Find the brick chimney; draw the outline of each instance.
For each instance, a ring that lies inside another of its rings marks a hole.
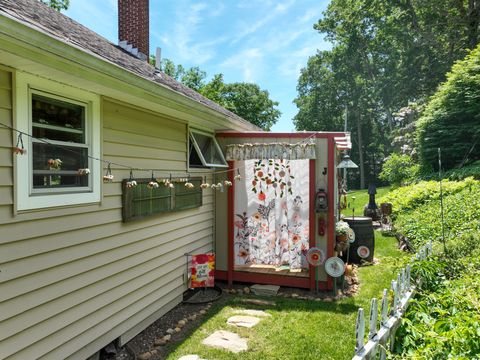
[[[148,60],[149,54],[149,0],[118,0],[118,22],[119,44],[121,47],[143,60]]]

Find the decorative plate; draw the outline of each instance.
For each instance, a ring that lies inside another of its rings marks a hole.
[[[370,251],[368,247],[366,246],[359,246],[357,250],[357,255],[363,259],[364,259],[368,258],[370,254]]]
[[[349,228],[347,232],[347,238],[350,244],[354,242],[355,240],[355,233],[353,229]]]
[[[325,270],[328,275],[335,278],[339,277],[344,274],[345,268],[344,262],[338,257],[331,257],[325,261]]]
[[[325,261],[325,257],[324,252],[320,249],[316,247],[313,247],[308,250],[306,257],[309,264],[316,267],[324,263]]]

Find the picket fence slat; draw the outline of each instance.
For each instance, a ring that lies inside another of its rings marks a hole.
[[[415,288],[411,283],[411,264],[409,264],[401,270],[396,279],[391,281],[391,291],[393,294],[393,299],[389,312],[389,291],[384,288],[381,302],[380,319],[380,329],[378,329],[378,303],[376,298],[372,298],[369,316],[369,329],[367,342],[365,344],[365,317],[363,308],[358,309],[356,324],[356,331],[355,354],[351,360],[371,360],[375,359],[386,360],[386,346],[392,350],[394,345],[395,333],[401,322],[401,318],[405,313],[411,300],[415,293]],[[432,243],[428,242],[424,247],[419,250],[415,256],[415,260],[425,260],[428,256],[432,255]]]

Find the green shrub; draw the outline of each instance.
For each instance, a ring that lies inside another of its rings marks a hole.
[[[395,216],[409,210],[417,209],[422,205],[431,202],[439,201],[440,193],[440,184],[436,181],[425,181],[408,186],[405,186],[391,191],[379,199],[379,202],[391,202],[393,206],[393,211]],[[472,178],[467,178],[463,181],[452,181],[446,180],[442,182],[442,186],[444,197],[461,191],[467,188],[478,187],[480,183]]]
[[[442,172],[442,178],[452,180],[459,181],[464,179],[468,177],[472,177],[477,180],[480,180],[480,160],[468,166],[466,166],[461,168],[457,168],[451,169],[445,172]],[[438,172],[419,172],[419,173],[415,180],[418,182],[421,181],[438,180],[439,176]]]
[[[413,300],[397,332],[395,350],[391,358],[400,359],[429,359],[433,360],[454,359],[478,359],[480,355],[480,312],[478,308],[480,301],[480,272],[478,267],[454,271],[455,275],[462,274],[457,278],[449,277],[446,271],[448,267],[443,261],[431,260],[417,266],[423,268],[422,275],[432,275],[436,270],[441,270],[441,276],[436,280],[430,277],[430,284],[434,284],[434,287],[427,287],[420,290],[419,296]]]
[[[395,186],[399,186],[413,179],[418,175],[419,169],[419,165],[415,164],[412,159],[409,155],[400,155],[393,152],[385,161],[382,168],[382,171],[379,175],[380,179],[386,181]]]
[[[473,146],[480,138],[480,45],[463,60],[458,62],[452,67],[452,71],[447,76],[447,80],[431,98],[422,116],[417,123],[417,136],[420,159],[424,167],[437,167],[437,148],[442,148],[442,163],[445,169],[451,169],[462,164],[466,155],[470,154],[468,159],[480,159],[480,146]]]

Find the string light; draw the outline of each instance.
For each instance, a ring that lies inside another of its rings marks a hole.
[[[103,176],[103,182],[105,183],[109,183],[113,181],[114,177],[111,170],[111,165],[109,161],[107,168],[106,175]]]
[[[159,186],[159,185],[154,176],[154,172],[152,169],[151,175],[151,179],[149,183],[147,185],[148,188],[151,189],[158,188]]]
[[[133,188],[137,186],[137,182],[134,179],[133,174],[133,170],[130,170],[129,182],[128,180],[126,183],[126,187],[129,188]]]
[[[156,188],[159,186],[158,182],[162,182],[165,187],[174,188],[175,186],[172,181],[172,174],[170,173],[169,179],[155,179],[153,175],[153,171],[166,172],[164,169],[150,169],[138,168],[92,156],[87,154],[86,158],[107,164],[106,174],[103,178],[104,183],[111,183],[114,178],[111,168],[112,165],[130,170],[130,177],[126,184],[129,189],[137,186],[137,182],[133,177],[132,171],[147,171],[152,173],[152,180],[146,185],[150,188]],[[0,122],[0,125],[13,131],[18,133],[17,142],[16,146],[12,147],[13,153],[21,155],[28,153],[23,144],[23,135],[35,140],[59,149],[77,154],[77,152],[69,147],[51,143],[45,139],[37,138],[32,135]],[[221,190],[223,193],[224,187],[232,186],[232,182],[228,180],[221,182],[210,184],[206,182],[206,175],[200,186],[203,189],[210,188],[214,190]],[[240,171],[244,166],[237,167],[207,173],[215,176],[237,171],[233,179],[239,182],[242,178]],[[47,161],[47,165],[53,170],[59,170],[63,163],[60,158],[52,158]],[[179,179],[179,181],[184,182],[185,187],[190,188],[195,188],[194,184],[190,180],[190,176],[187,172],[188,177]],[[307,142],[312,143],[316,133],[312,133],[310,136],[296,143],[297,146]],[[91,173],[90,168],[82,168],[77,171],[78,175],[83,176]]]
[[[27,150],[24,147],[22,135],[22,133],[19,133],[17,138],[17,142],[15,147],[13,147],[13,153],[22,155],[26,154]]]

